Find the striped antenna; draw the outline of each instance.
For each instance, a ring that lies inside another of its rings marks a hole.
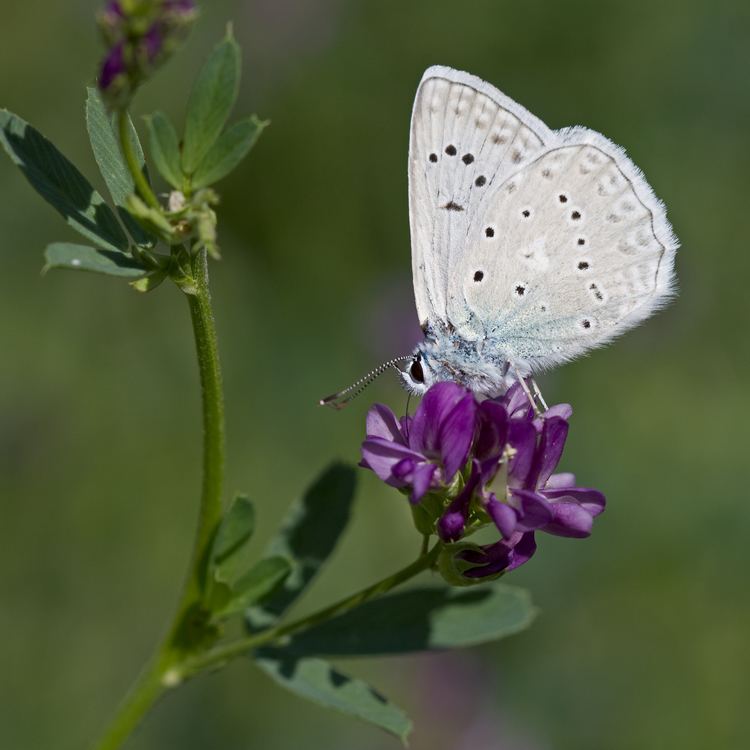
[[[400,372],[397,363],[413,360],[413,355],[394,358],[382,364],[360,379],[348,387],[319,400],[320,406],[329,406],[337,410],[341,409],[365,390],[374,380],[391,367]]]

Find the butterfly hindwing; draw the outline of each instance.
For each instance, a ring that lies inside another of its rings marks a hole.
[[[677,244],[660,203],[640,173],[623,151],[599,134],[579,127],[558,133],[558,145],[538,155],[516,173],[496,185],[469,227],[460,261],[451,267],[447,318],[465,339],[486,339],[510,359],[525,360],[536,370],[566,361],[613,338],[643,320],[668,299],[673,287],[673,260]]]

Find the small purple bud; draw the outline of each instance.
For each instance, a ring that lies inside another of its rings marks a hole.
[[[124,44],[121,42],[112,48],[102,64],[98,81],[99,88],[103,91],[109,89],[115,79],[126,72],[124,57]]]
[[[448,542],[453,542],[459,540],[463,535],[465,527],[465,519],[463,513],[459,512],[447,512],[440,518],[437,526],[439,535],[442,540]]]
[[[196,6],[194,0],[165,0],[162,6],[164,10],[173,12],[177,14],[191,14],[196,10]]]
[[[146,32],[143,38],[143,48],[146,53],[147,58],[150,64],[156,59],[162,50],[164,41],[164,37],[161,24],[155,22]]]

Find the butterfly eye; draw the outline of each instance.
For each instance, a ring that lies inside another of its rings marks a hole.
[[[415,382],[420,384],[424,383],[424,374],[422,366],[419,359],[415,359],[411,364],[409,372],[411,377]]]

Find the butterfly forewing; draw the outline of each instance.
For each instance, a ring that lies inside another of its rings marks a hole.
[[[536,118],[488,84],[470,75],[442,67],[432,67],[425,73],[417,93],[412,119],[409,173],[413,272],[418,315],[422,324],[448,321],[448,287],[451,269],[461,264],[466,251],[468,234],[494,187],[555,142],[555,134]]]

